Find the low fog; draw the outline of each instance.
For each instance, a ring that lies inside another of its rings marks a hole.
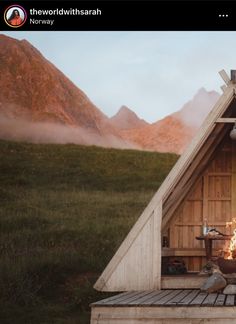
[[[87,128],[69,126],[46,122],[34,122],[23,119],[8,117],[2,113],[0,116],[0,139],[34,143],[69,144],[94,145],[104,147],[110,147],[122,149],[137,149],[146,150],[150,149],[150,145],[144,145],[143,140],[145,137],[151,139],[151,147],[158,151],[161,149],[157,146],[158,140],[157,135],[158,125],[163,128],[163,123],[156,123],[154,128],[150,125],[142,127],[138,129],[130,129],[128,135],[119,131],[119,126],[116,130],[117,136],[110,133],[99,134],[92,130]],[[206,117],[213,107],[219,97],[218,93],[214,91],[209,92],[202,88],[197,92],[195,96],[178,111],[172,115],[174,118],[179,119],[183,122],[183,130],[187,126],[193,128],[193,135],[201,125]],[[162,138],[161,145],[169,145],[169,139],[167,135],[166,138]],[[169,128],[168,122],[165,126],[168,134]],[[176,138],[181,142],[182,140],[177,133]],[[119,122],[123,123],[126,116]],[[175,138],[174,132],[172,128],[172,134]],[[191,141],[191,135],[188,140]]]
[[[203,88],[201,88],[193,98],[192,100],[186,103],[180,111],[176,114],[178,118],[182,120],[186,125],[191,127],[198,128],[200,127],[204,120],[212,109],[216,103],[220,96],[217,92],[213,91],[209,92],[207,91]]]
[[[68,144],[95,145],[104,147],[127,148],[138,148],[137,146],[112,135],[102,135],[102,137],[87,129],[79,127],[72,127],[50,123],[34,122],[16,119],[11,119],[4,116],[0,115],[0,138],[5,140],[20,141],[33,143],[64,144]]]

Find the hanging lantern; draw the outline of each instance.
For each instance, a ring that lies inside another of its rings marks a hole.
[[[235,123],[232,130],[231,129],[230,136],[232,140],[236,140],[236,123]]]

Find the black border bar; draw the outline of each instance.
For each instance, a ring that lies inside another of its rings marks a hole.
[[[41,31],[45,30],[50,31],[116,31],[122,30],[131,31],[153,31],[157,30],[168,31],[178,30],[179,31],[213,31],[236,30],[236,1],[155,1],[145,0],[135,1],[131,0],[127,1],[117,1],[112,1],[33,1],[0,1],[0,27],[2,31],[16,30]],[[11,28],[5,23],[3,15],[6,8],[16,3],[24,8],[28,15],[27,21],[21,28]],[[34,9],[39,10],[43,9],[54,10],[58,8],[68,10],[75,7],[79,10],[101,10],[102,15],[68,15],[34,16],[30,15],[30,9]],[[33,24],[30,19],[41,20],[54,20],[53,26],[41,23]]]

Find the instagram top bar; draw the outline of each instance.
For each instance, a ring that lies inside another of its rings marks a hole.
[[[235,1],[150,1],[145,1],[59,1],[29,1],[13,2],[5,1],[1,1],[0,6],[0,26],[1,30],[26,30],[35,31],[39,30],[70,31],[91,30],[95,31],[112,30],[164,30],[168,31],[173,30],[236,30],[236,6]]]

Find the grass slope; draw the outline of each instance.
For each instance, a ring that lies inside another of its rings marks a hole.
[[[0,141],[0,304],[0,323],[35,323],[89,323],[89,303],[105,296],[93,290],[92,286],[138,217],[177,159],[177,155],[125,150],[106,149],[71,145],[40,145],[24,144]]]

